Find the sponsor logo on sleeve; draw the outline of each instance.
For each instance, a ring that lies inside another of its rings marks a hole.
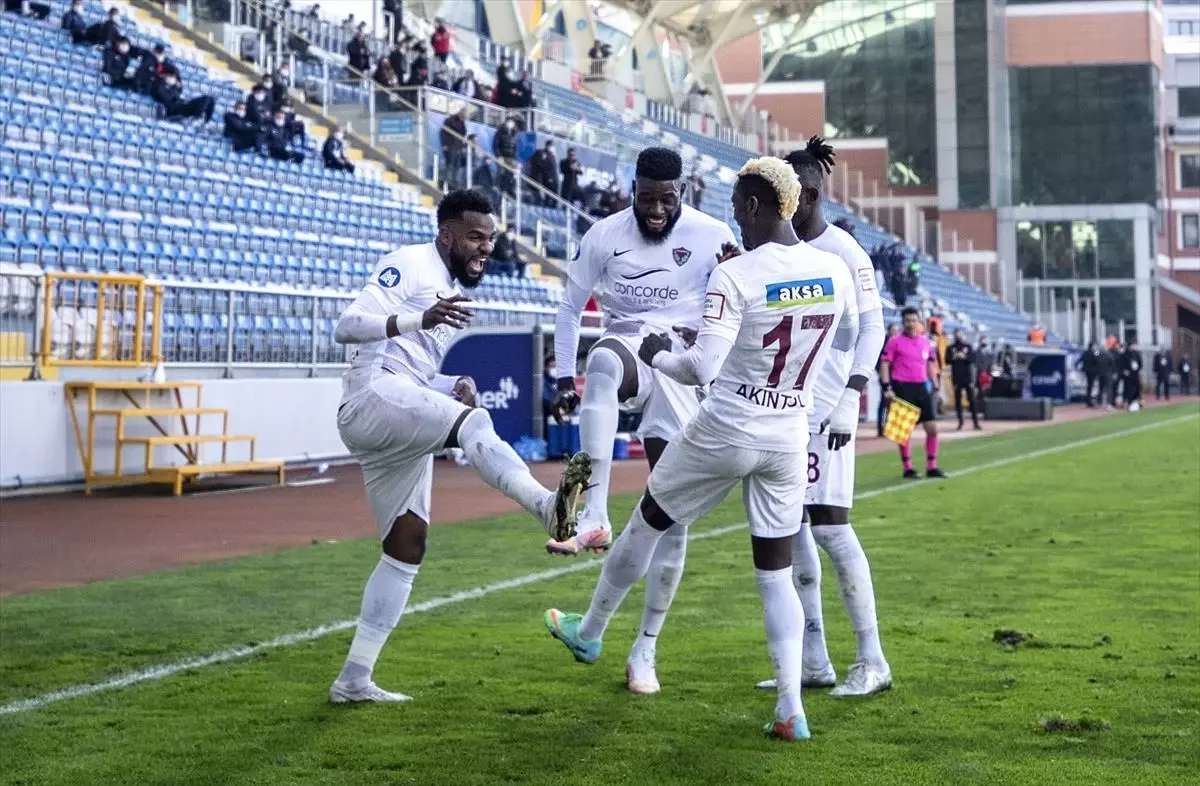
[[[873,268],[858,268],[857,275],[859,280],[861,291],[866,292],[872,292],[876,290],[875,273]]]
[[[396,267],[389,266],[381,271],[378,277],[378,283],[385,288],[393,288],[401,281],[401,275],[399,271]]]
[[[710,292],[706,292],[703,315],[704,318],[717,321],[722,320],[725,307],[725,295],[721,293]]]

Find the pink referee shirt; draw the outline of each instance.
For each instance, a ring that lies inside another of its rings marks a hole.
[[[905,383],[925,383],[928,378],[928,363],[933,354],[933,349],[928,339],[923,334],[912,337],[900,333],[890,339],[884,350],[882,358],[890,364],[890,381]]]

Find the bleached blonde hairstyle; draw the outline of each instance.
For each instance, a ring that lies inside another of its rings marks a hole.
[[[790,220],[798,207],[801,190],[801,184],[792,166],[780,158],[767,156],[749,160],[738,173],[739,178],[749,176],[758,176],[767,182],[775,191],[779,205],[780,216],[785,220]]]

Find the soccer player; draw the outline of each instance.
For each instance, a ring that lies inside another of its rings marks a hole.
[[[938,433],[933,399],[940,386],[937,355],[928,339],[920,333],[920,317],[916,308],[907,307],[902,310],[902,333],[890,340],[885,348],[880,369],[880,379],[885,400],[890,402],[897,397],[920,409],[919,423],[923,424],[925,432],[926,476],[933,478],[947,477],[937,466]],[[912,467],[910,440],[899,446],[905,478],[917,478],[918,474]]]
[[[824,181],[834,164],[834,150],[814,135],[803,150],[794,151],[785,158],[797,174],[802,190],[792,225],[799,239],[840,258],[855,284],[854,295],[859,316],[858,333],[850,350],[833,349],[812,390],[813,406],[808,422],[806,517],[811,526],[804,526],[794,541],[793,577],[805,614],[803,685],[807,687],[834,687],[837,674],[830,660],[824,634],[821,592],[821,562],[816,546],[820,545],[835,567],[839,588],[857,640],[857,655],[842,684],[831,691],[834,696],[863,696],[886,690],[891,684],[891,672],[881,649],[870,565],[849,519],[854,495],[856,433],[861,394],[878,360],[886,334],[872,260],[848,232],[826,223],[822,209]],[[775,688],[774,680],[759,682],[759,688]]]
[[[335,341],[359,346],[344,377],[344,394],[337,414],[340,437],[362,465],[366,490],[377,523],[383,553],[365,588],[359,622],[345,665],[330,690],[330,702],[398,702],[410,697],[378,688],[372,680],[373,667],[383,646],[402,615],[424,554],[430,513],[433,453],[460,447],[481,479],[518,503],[542,523],[550,537],[565,541],[573,532],[577,499],[588,480],[589,458],[582,452],[568,461],[557,491],[548,491],[535,480],[525,463],[494,431],[488,411],[474,407],[476,391],[473,379],[437,373],[455,332],[468,326],[472,314],[461,291],[478,286],[493,246],[495,227],[490,200],[479,191],[459,191],[448,194],[437,208],[438,236],[433,243],[405,246],[382,257],[361,293],[336,324]]]
[[[607,506],[614,439],[620,410],[643,413],[639,432],[651,468],[700,406],[697,387],[679,382],[638,359],[637,352],[642,336],[673,330],[691,339],[700,320],[707,282],[723,250],[736,247],[730,227],[682,203],[684,188],[680,155],[666,148],[647,148],[637,158],[632,206],[600,221],[583,236],[578,256],[569,266],[566,290],[556,318],[555,349],[558,393],[551,407],[560,416],[580,407],[580,448],[592,457],[592,484],[586,491],[575,538],[566,543],[548,542],[547,551],[562,554],[606,550],[613,540]],[[682,575],[687,543],[680,527],[661,539],[651,565],[641,632],[628,661],[628,687],[639,694],[659,691],[654,662],[657,639]],[[593,292],[598,292],[608,328],[587,355],[582,403],[574,388],[581,313]],[[673,339],[672,348],[682,350],[684,342]]]
[[[801,699],[804,611],[792,582],[792,539],[801,526],[797,512],[803,504],[806,469],[797,454],[804,450],[811,391],[835,339],[850,341],[858,331],[853,281],[841,259],[800,242],[790,223],[801,189],[792,167],[776,157],[751,160],[741,171],[731,199],[747,252],[718,266],[710,277],[703,313],[704,323],[694,344],[684,353],[671,353],[667,334],[645,336],[638,353],[643,360],[671,378],[688,385],[713,384],[697,415],[668,447],[651,472],[645,494],[606,559],[590,606],[585,616],[549,609],[543,617],[547,628],[582,662],[593,663],[600,655],[605,627],[632,585],[646,574],[656,547],[667,532],[682,530],[710,512],[742,481],[757,583],[763,602],[766,634],[779,688],[774,720],[766,725],[766,733],[787,739],[806,739],[809,733]]]

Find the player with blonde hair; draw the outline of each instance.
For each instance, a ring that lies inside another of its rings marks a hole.
[[[684,385],[712,384],[709,395],[651,472],[646,491],[607,558],[586,615],[546,610],[544,624],[582,663],[598,660],[606,626],[633,584],[645,576],[656,548],[666,533],[682,531],[716,507],[738,483],[742,481],[757,583],[763,603],[766,635],[779,689],[775,713],[765,732],[791,741],[810,737],[801,699],[804,612],[791,578],[792,540],[801,525],[798,515],[806,486],[804,464],[796,454],[804,451],[812,384],[823,368],[835,338],[851,340],[858,330],[853,281],[841,259],[800,242],[790,223],[801,189],[792,167],[778,158],[754,159],[741,170],[732,198],[734,220],[739,224],[747,252],[719,265],[709,278],[701,328],[694,344],[684,353],[668,352],[671,342],[665,334],[645,336],[638,351],[643,361]]]

